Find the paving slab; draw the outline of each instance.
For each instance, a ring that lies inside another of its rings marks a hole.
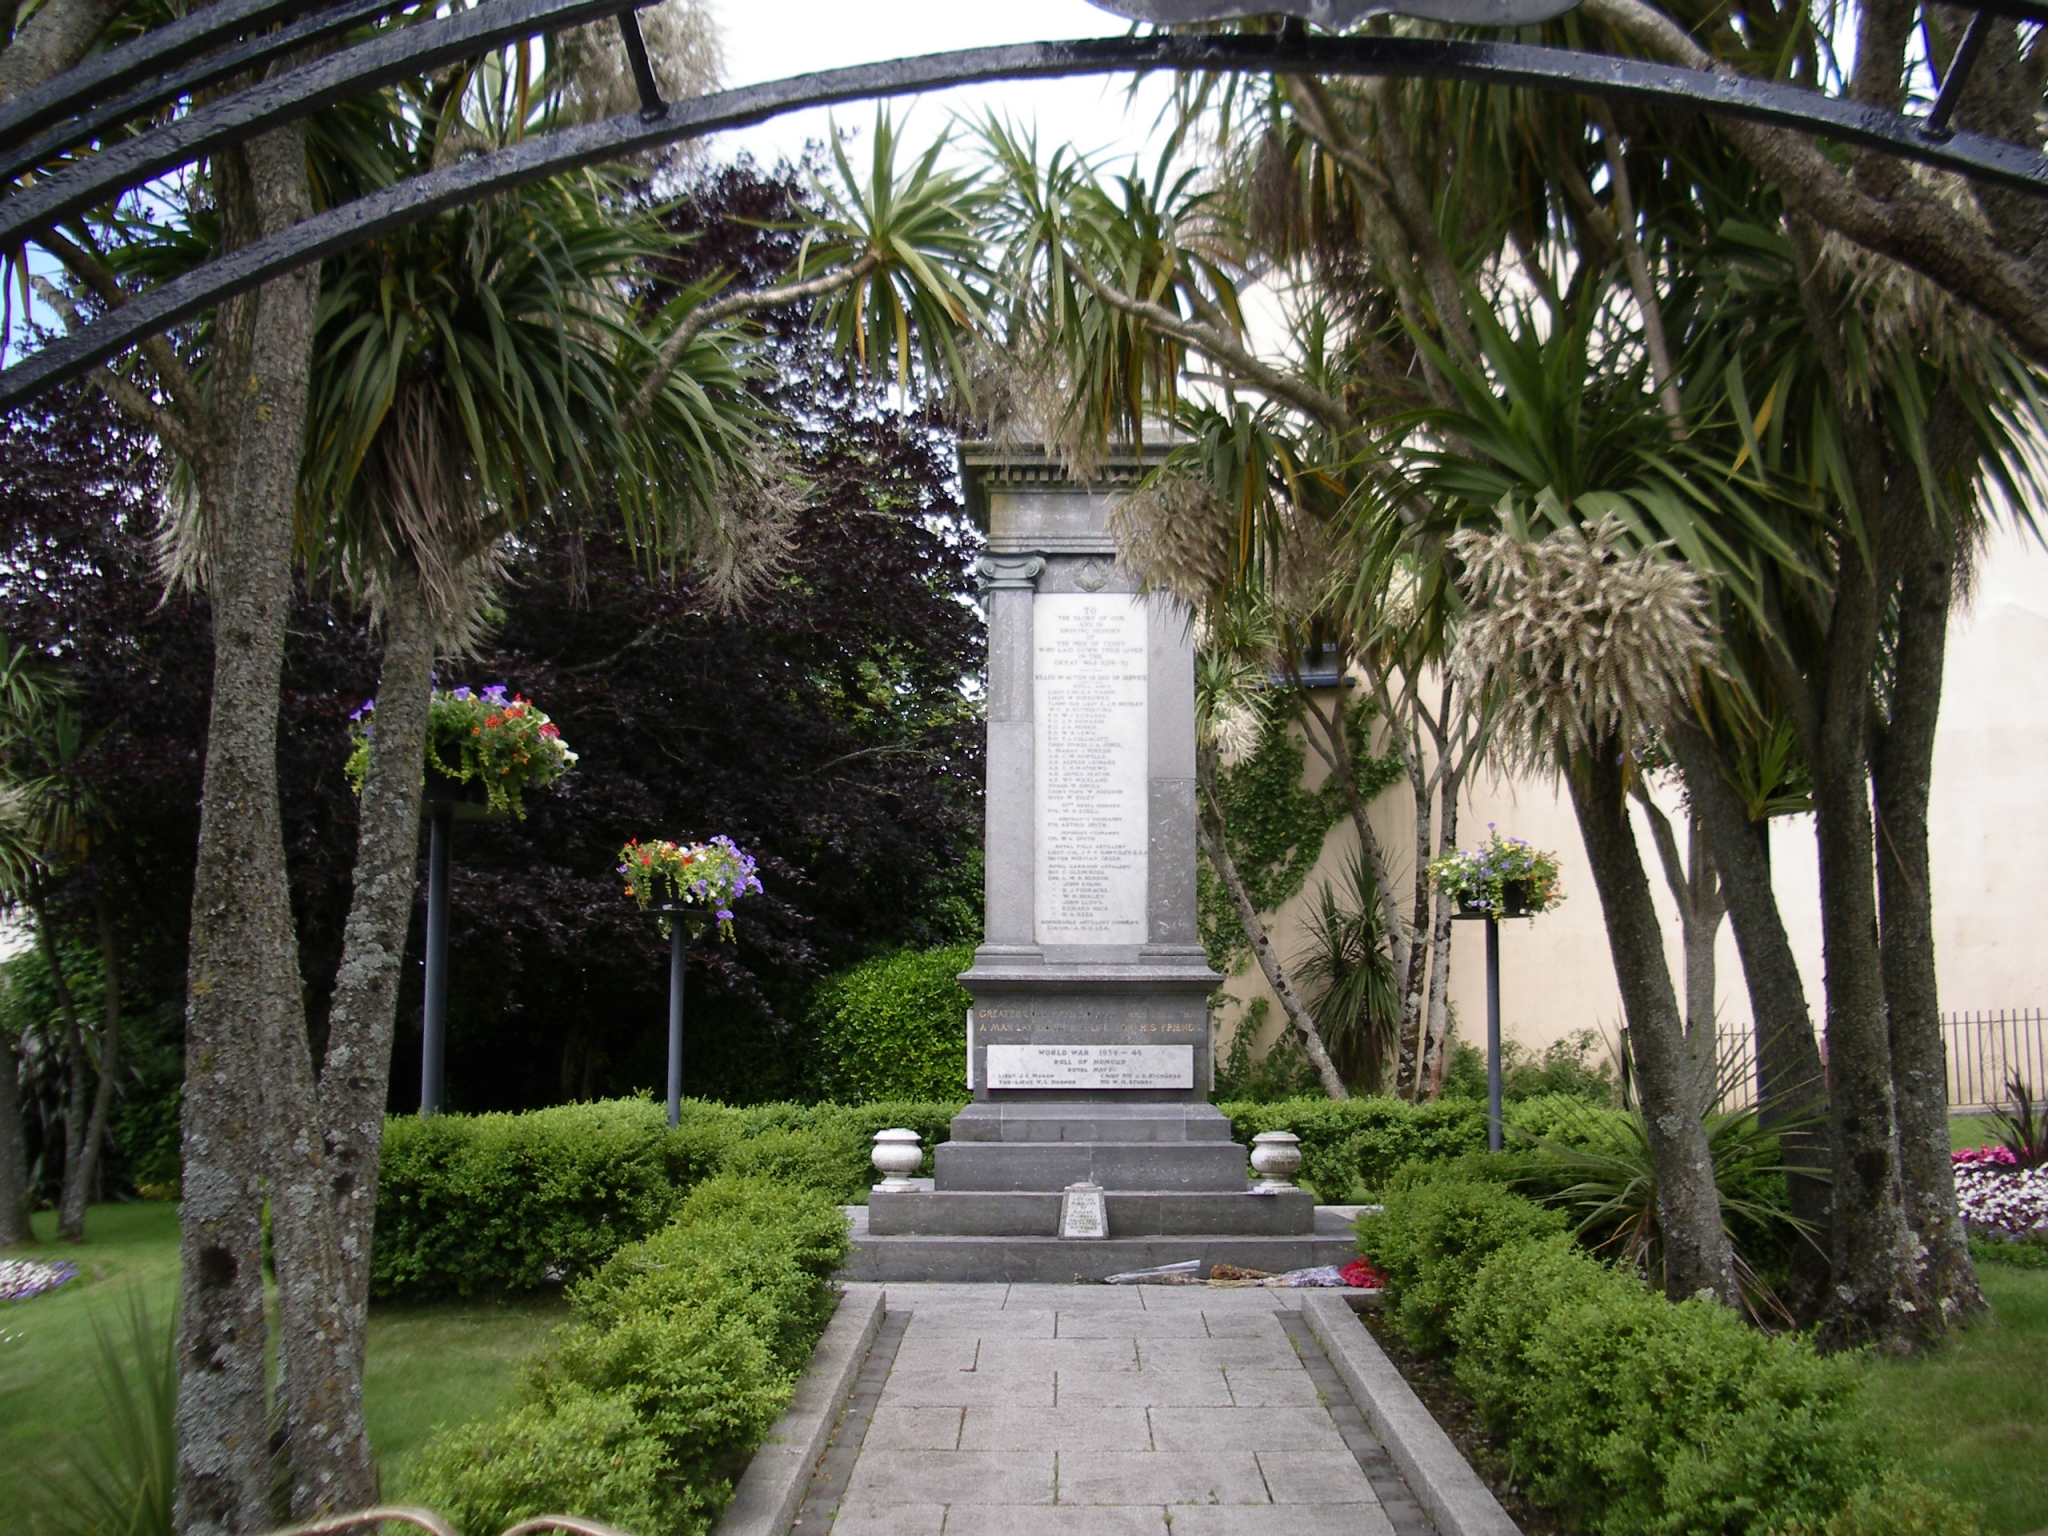
[[[794,1536],[1376,1536],[1435,1536],[1418,1500],[1321,1347],[1297,1292],[1250,1289],[1019,1284],[885,1286],[887,1317],[797,1520]]]

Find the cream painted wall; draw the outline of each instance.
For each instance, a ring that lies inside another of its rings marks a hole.
[[[2048,864],[2048,555],[2018,534],[2007,533],[1988,548],[1971,606],[1952,623],[1930,812],[1942,1005],[1946,1012],[2048,1006],[2048,908],[2039,895]],[[1585,1026],[1613,1035],[1622,1015],[1598,904],[1569,802],[1548,782],[1483,775],[1461,800],[1459,842],[1468,848],[1485,839],[1488,822],[1558,853],[1568,899],[1561,908],[1535,921],[1507,923],[1502,929],[1503,1035],[1535,1049]],[[1810,818],[1774,822],[1771,845],[1780,902],[1817,1018],[1823,1002],[1817,868]],[[1483,931],[1474,923],[1455,924],[1451,996],[1462,1039],[1483,1039],[1485,1004]],[[1301,916],[1324,879],[1336,879],[1357,842],[1347,818],[1332,832],[1317,870],[1275,921],[1276,948],[1286,958],[1301,948]],[[1404,785],[1396,785],[1371,808],[1374,826],[1407,892],[1414,861],[1412,802]],[[1717,1011],[1726,1022],[1746,1023],[1751,1016],[1732,936],[1724,926],[1717,950]],[[1678,922],[1640,809],[1635,827],[1665,930],[1675,986],[1684,986]],[[1270,994],[1256,968],[1229,979],[1218,1025],[1226,1043],[1249,1000]],[[1280,1032],[1279,1008],[1271,1005],[1264,1036]],[[1310,754],[1308,781],[1320,783],[1323,766]],[[1658,796],[1682,831],[1672,794]]]

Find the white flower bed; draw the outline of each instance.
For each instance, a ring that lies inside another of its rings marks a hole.
[[[2048,1234],[2048,1167],[2023,1170],[2013,1166],[1987,1160],[1956,1163],[1955,1176],[1960,1213],[1971,1231],[1977,1235],[2009,1239]]]
[[[49,1263],[29,1260],[0,1260],[0,1301],[20,1301],[57,1288],[75,1278],[78,1266],[67,1261]]]

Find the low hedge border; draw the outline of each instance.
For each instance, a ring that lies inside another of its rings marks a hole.
[[[844,1220],[834,1199],[819,1190],[786,1187],[765,1179],[720,1175],[701,1184],[660,1232],[623,1248],[570,1292],[576,1318],[526,1369],[513,1407],[505,1413],[437,1434],[407,1468],[407,1498],[442,1512],[463,1532],[481,1536],[543,1513],[573,1513],[629,1530],[705,1536],[724,1507],[751,1454],[789,1404],[795,1382],[834,1309],[829,1278],[848,1248]]]
[[[775,1104],[743,1107],[685,1100],[678,1128],[669,1131],[664,1107],[647,1099],[627,1099],[509,1114],[394,1117],[386,1122],[372,1261],[372,1294],[379,1299],[412,1301],[523,1292],[575,1281],[671,1219],[693,1187],[717,1175],[760,1176],[794,1188],[817,1190],[836,1204],[864,1203],[873,1175],[868,1160],[874,1132],[897,1125],[918,1130],[928,1146],[944,1140],[958,1103],[888,1101],[860,1106]]]
[[[1708,1298],[1674,1303],[1574,1244],[1560,1215],[1455,1162],[1435,1172],[1414,1167],[1389,1183],[1382,1208],[1358,1221],[1360,1251],[1387,1274],[1386,1317],[1403,1340],[1420,1352],[1448,1356],[1454,1376],[1535,1502],[1559,1511],[1570,1528],[1611,1536],[1978,1536],[1972,1514],[1900,1475],[1883,1454],[1858,1401],[1865,1368],[1857,1358],[1820,1356],[1802,1336],[1767,1336]]]
[[[1311,1096],[1273,1102],[1227,1102],[1218,1106],[1230,1120],[1234,1139],[1248,1147],[1259,1132],[1288,1131],[1300,1138],[1303,1163],[1300,1178],[1326,1204],[1358,1203],[1408,1163],[1437,1161],[1486,1150],[1486,1124],[1483,1106],[1468,1100],[1445,1100],[1417,1105],[1377,1095],[1341,1101]]]

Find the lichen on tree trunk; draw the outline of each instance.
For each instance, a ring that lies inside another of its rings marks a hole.
[[[415,891],[422,770],[434,662],[434,628],[414,572],[404,569],[383,583],[384,644],[376,718],[360,812],[354,888],[330,1013],[325,1055],[317,1075],[303,1031],[270,1066],[283,1112],[273,1120],[269,1157],[279,1306],[279,1398],[291,1469],[293,1518],[369,1505],[378,1493],[362,1398],[372,1227],[399,976]]]
[[[256,1532],[270,1527],[261,1228],[264,1121],[263,1066],[280,1041],[304,1030],[296,938],[286,877],[276,769],[276,737],[285,630],[292,591],[293,518],[318,286],[318,271],[309,267],[223,306],[217,320],[204,455],[193,468],[204,522],[204,579],[210,601],[215,653],[188,959],[178,1350],[178,1487],[175,1518],[181,1536]],[[226,243],[237,246],[290,226],[310,211],[302,131],[296,126],[264,134],[215,158],[214,167]]]
[[[1839,541],[1836,598],[1825,651],[1818,710],[1807,741],[1819,852],[1831,1115],[1835,1149],[1832,1272],[1822,1337],[1837,1348],[1871,1342],[1891,1349],[1909,1349],[1940,1321],[1918,1286],[1917,1242],[1904,1209],[1892,1067],[1878,939],[1867,736],[1880,604],[1874,579],[1852,540]]]
[[[1952,545],[1946,531],[1931,519],[1921,522],[1901,565],[1890,719],[1881,732],[1874,769],[1881,960],[1895,1091],[1905,1214],[1921,1244],[1920,1285],[1951,1322],[1989,1308],[1974,1272],[1956,1198],[1948,1118],[1947,1055],[1940,1014],[1933,926],[1928,803],[1949,617],[1955,580]]]

